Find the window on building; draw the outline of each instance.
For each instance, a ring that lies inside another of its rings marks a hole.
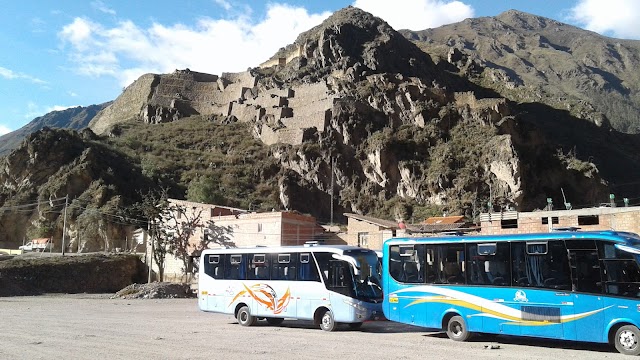
[[[501,220],[501,228],[503,229],[507,229],[518,228],[518,220],[516,219],[503,219],[505,220]]]
[[[369,233],[367,232],[359,232],[358,235],[358,241],[357,245],[361,247],[368,247],[369,243],[368,245]]]
[[[262,227],[262,223],[258,223],[257,226],[257,230],[258,232],[262,232],[263,228]]]
[[[578,216],[578,225],[598,225],[599,223],[599,216],[597,215],[581,215],[583,216]]]
[[[543,217],[541,218],[541,222],[544,226],[545,225],[549,224],[549,217]],[[559,224],[559,218],[557,217],[551,217],[552,221],[552,224]]]

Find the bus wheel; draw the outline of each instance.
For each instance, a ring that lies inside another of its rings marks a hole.
[[[360,329],[362,327],[363,323],[362,322],[359,322],[355,323],[349,323],[348,326],[352,329],[357,330],[355,329]]]
[[[268,324],[276,326],[282,324],[284,320],[283,318],[273,318],[267,317],[266,320]]]
[[[236,317],[239,324],[243,326],[251,326],[255,324],[257,320],[255,317],[250,314],[250,311],[248,306],[244,306],[239,309],[239,310]]]
[[[466,341],[470,336],[470,332],[468,332],[467,327],[465,322],[461,316],[453,316],[448,322],[446,330],[447,336],[451,339],[455,341]]]
[[[630,355],[640,355],[640,332],[636,326],[630,325],[625,325],[618,329],[615,335],[615,346],[618,351],[623,354]]]
[[[320,324],[320,328],[325,331],[333,331],[336,327],[336,322],[335,322],[331,311],[330,310],[326,310],[322,316],[321,319]]]

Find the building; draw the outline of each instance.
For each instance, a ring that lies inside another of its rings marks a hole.
[[[334,243],[327,235],[322,227],[318,225],[314,217],[290,211],[277,211],[258,213],[222,206],[198,203],[180,200],[169,199],[169,203],[179,210],[164,219],[164,227],[169,229],[182,222],[190,222],[197,218],[195,229],[188,242],[191,246],[189,250],[196,258],[199,254],[200,249],[196,246],[203,241],[208,242],[208,248],[223,247],[280,246],[301,245],[308,241],[321,241],[325,243]],[[164,281],[183,281],[183,262],[179,259],[169,256],[165,259],[164,276]],[[152,270],[157,273],[157,265],[153,265]]]
[[[361,215],[350,213],[344,213],[344,216],[347,217],[347,233],[341,236],[347,245],[359,246],[372,249],[382,249],[383,241],[389,238],[395,237],[401,234],[405,234],[405,230],[400,228],[400,224],[397,222]]]
[[[577,227],[584,231],[595,230],[613,230],[640,233],[640,206],[632,207],[608,207],[588,208],[572,210],[561,210],[526,212],[509,211],[498,213],[484,213],[480,215],[481,227],[481,234],[485,235],[500,234],[510,234],[544,232],[550,231],[554,228],[564,228]]]
[[[476,231],[476,227],[471,227],[469,223],[465,220],[464,216],[445,216],[441,217],[432,217],[428,218],[422,223],[409,226],[410,231],[415,234],[418,233],[424,236],[429,236],[426,234],[436,234],[445,232],[460,231]]]

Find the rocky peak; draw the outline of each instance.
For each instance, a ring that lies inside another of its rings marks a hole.
[[[350,74],[357,81],[371,74],[392,73],[431,79],[435,77],[435,66],[430,57],[392,28],[383,20],[357,8],[349,6],[335,13],[319,25],[299,35],[295,42],[280,50],[268,63],[286,64],[284,73],[289,80],[302,79],[304,83],[324,78],[337,71]]]
[[[512,9],[498,15],[495,19],[500,21],[515,28],[530,30],[532,31],[539,30],[552,26],[556,27],[559,26],[563,26],[564,24],[551,19],[516,10]]]

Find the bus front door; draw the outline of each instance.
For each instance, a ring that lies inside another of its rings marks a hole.
[[[574,291],[572,297],[574,316],[570,324],[565,324],[565,338],[580,341],[587,341],[602,342],[605,316],[604,305],[604,301],[601,295],[603,288],[601,270],[597,252],[596,250],[569,250],[571,270],[572,284]]]

